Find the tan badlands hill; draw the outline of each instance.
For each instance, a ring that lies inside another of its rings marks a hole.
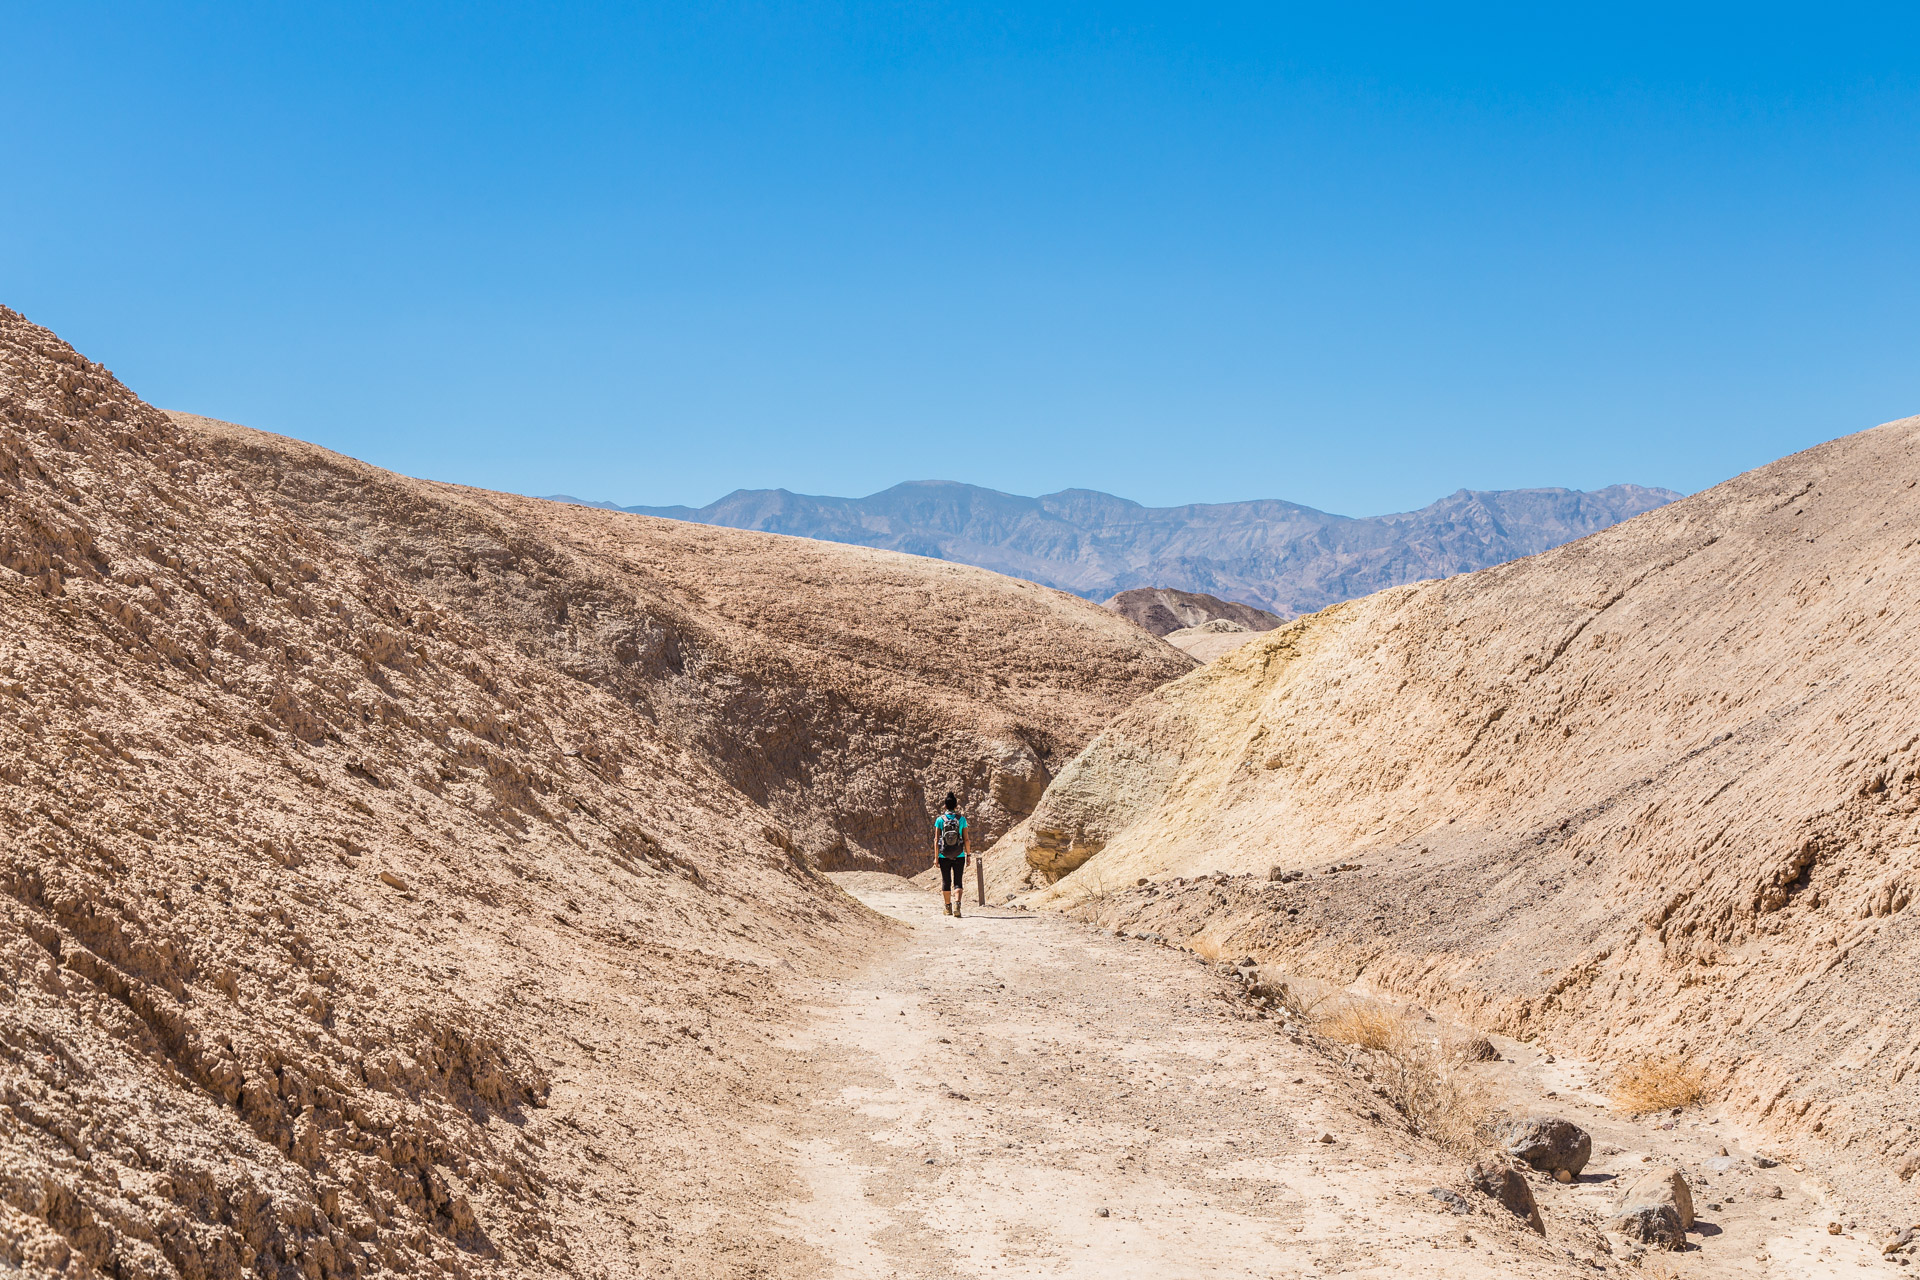
[[[1466,576],[1382,592],[1296,621],[1143,698],[1054,780],[1035,815],[1005,844],[1055,875],[1079,867],[1048,896],[1117,892],[1128,927],[1213,938],[1302,971],[1446,1006],[1486,1027],[1612,1062],[1637,1053],[1686,1054],[1707,1067],[1709,1096],[1814,1161],[1901,1195],[1894,1170],[1920,1143],[1920,920],[1913,909],[1920,872],[1920,418],[1836,440],[1556,550]],[[1217,870],[1259,877],[1181,890],[1169,881]],[[1265,883],[1271,866],[1310,873],[1296,883]]]
[[[46,331],[0,308],[0,998],[0,1260],[33,1273],[64,1276],[788,1274],[799,1266],[753,1207],[780,1194],[741,1137],[745,1117],[780,1106],[774,1084],[742,1059],[782,1011],[779,978],[872,938],[874,919],[822,880],[801,851],[892,857],[926,818],[911,809],[942,770],[993,788],[1008,819],[1048,758],[1070,752],[1101,715],[1188,661],[1095,606],[949,564],[714,530],[683,529],[403,481],[288,442],[171,421]],[[923,622],[959,594],[974,624]],[[852,816],[823,792],[846,782]]]
[[[304,443],[203,418],[171,415],[251,491],[549,667],[608,692],[713,765],[735,787],[776,814],[814,864],[826,870],[877,868],[917,871],[925,864],[928,816],[944,790],[958,788],[986,839],[996,838],[1030,811],[1056,768],[1139,694],[1194,664],[1087,601],[976,568],[868,548],[720,528],[408,479]]]

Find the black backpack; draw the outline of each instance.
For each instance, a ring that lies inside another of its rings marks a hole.
[[[956,813],[950,813],[943,816],[940,821],[941,827],[940,845],[943,853],[960,850],[964,847],[964,836],[961,817]]]

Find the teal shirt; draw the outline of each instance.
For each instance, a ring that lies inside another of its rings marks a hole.
[[[965,857],[964,835],[967,827],[967,818],[957,813],[942,813],[935,821],[935,843],[941,857]],[[950,853],[941,843],[941,836],[948,824],[956,822],[963,835],[963,843]]]

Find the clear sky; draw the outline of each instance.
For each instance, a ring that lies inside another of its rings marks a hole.
[[[1278,496],[1353,515],[1414,507],[1454,489],[1633,481],[1692,491],[1792,450],[1920,408],[1920,6],[1606,5],[865,5],[805,4],[13,5],[0,29],[0,298],[107,363],[148,400],[306,438],[411,474],[524,492],[697,505],[739,486],[859,495],[904,479],[948,477],[1028,494],[1083,485],[1158,504]]]

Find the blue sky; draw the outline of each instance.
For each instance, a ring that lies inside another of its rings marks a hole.
[[[1355,515],[1415,507],[1455,488],[1639,481],[1692,491],[1792,450],[1920,409],[1920,9],[1897,7],[1078,5],[184,5],[14,6],[0,48],[7,117],[0,135],[0,298],[104,361],[150,401],[302,437],[411,474],[526,492],[696,505],[742,485],[859,495],[907,478],[956,478],[1025,494],[1086,485],[1156,504],[1276,496]]]

